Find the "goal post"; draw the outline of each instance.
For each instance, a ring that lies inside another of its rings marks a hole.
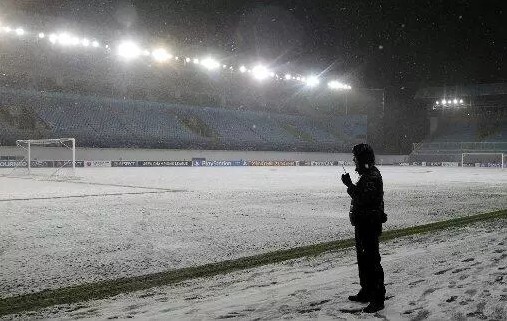
[[[71,168],[73,177],[75,175],[76,163],[76,142],[74,138],[54,138],[50,139],[17,140],[15,144],[25,152],[24,159],[29,176],[33,173],[34,167],[38,169],[48,167],[52,169],[49,176],[54,176],[59,173],[62,168]]]
[[[462,153],[461,158],[461,167],[471,167],[469,166],[478,167],[492,167],[505,168],[505,154],[503,153],[470,152],[468,153]]]

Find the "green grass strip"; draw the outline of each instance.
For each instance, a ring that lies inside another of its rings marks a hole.
[[[117,279],[66,287],[0,299],[0,316],[25,311],[36,310],[54,305],[75,303],[90,300],[102,299],[124,293],[148,289],[154,287],[173,284],[194,278],[207,277],[239,270],[246,269],[303,257],[319,255],[325,252],[349,248],[354,246],[354,239],[350,238],[271,252],[230,260],[207,264],[199,266],[184,268],[140,276]],[[468,216],[406,228],[384,231],[381,237],[383,241],[411,235],[420,234],[497,218],[507,218],[507,209],[498,211]]]

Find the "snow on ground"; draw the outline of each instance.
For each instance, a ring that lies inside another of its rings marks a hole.
[[[331,167],[239,167],[235,168],[116,168],[78,169],[79,180],[59,182],[0,177],[0,297],[4,297],[87,282],[137,275],[234,258],[279,249],[350,237],[353,231],[348,220],[349,197],[339,179],[341,168]],[[385,183],[386,210],[389,216],[386,228],[398,228],[460,216],[507,208],[507,172],[497,169],[477,168],[381,167]]]
[[[382,263],[385,271],[387,294],[386,308],[375,315],[340,311],[361,308],[363,304],[348,302],[346,298],[358,290],[357,268],[354,250],[331,252],[316,257],[299,259],[218,276],[187,281],[175,286],[166,286],[117,296],[108,299],[51,307],[38,312],[5,317],[5,319],[23,319],[27,318],[68,320],[90,318],[96,320],[135,318],[145,320],[208,320],[212,319],[269,320],[278,319],[361,320],[365,319],[392,320],[507,320],[507,219],[503,219],[421,235],[416,235],[389,241],[381,244]]]

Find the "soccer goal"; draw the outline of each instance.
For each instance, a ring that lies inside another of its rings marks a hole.
[[[48,178],[52,178],[75,177],[76,164],[75,153],[76,143],[74,138],[55,138],[53,139],[21,140],[16,140],[16,145],[23,150],[24,158],[13,171],[14,175],[18,174],[34,176],[40,176]]]
[[[461,160],[462,167],[490,167],[505,168],[505,153],[462,153],[462,162]]]

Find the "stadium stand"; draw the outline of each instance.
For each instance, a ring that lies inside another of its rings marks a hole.
[[[415,144],[409,158],[410,162],[461,162],[461,153],[507,153],[507,84],[487,84],[485,85],[472,85],[460,87],[446,88],[423,88],[417,93],[415,98],[423,100],[428,105],[433,105],[433,110],[430,114],[430,121],[433,125],[429,135],[424,141]],[[443,97],[462,97],[465,104],[461,107],[450,104],[446,107],[441,105],[437,109],[435,100],[439,101]]]
[[[353,143],[366,136],[366,116],[336,116],[325,121],[308,116],[283,114],[208,107],[200,107],[136,100],[123,100],[81,95],[2,88],[0,93],[2,97],[0,119],[1,126],[0,133],[3,145],[13,145],[16,139],[39,137],[49,138],[64,137],[75,137],[81,147],[134,147],[263,150],[339,151],[350,148]],[[30,121],[19,121],[27,116],[28,109]],[[12,111],[18,111],[18,117],[12,116]],[[29,122],[31,126],[20,126]]]

